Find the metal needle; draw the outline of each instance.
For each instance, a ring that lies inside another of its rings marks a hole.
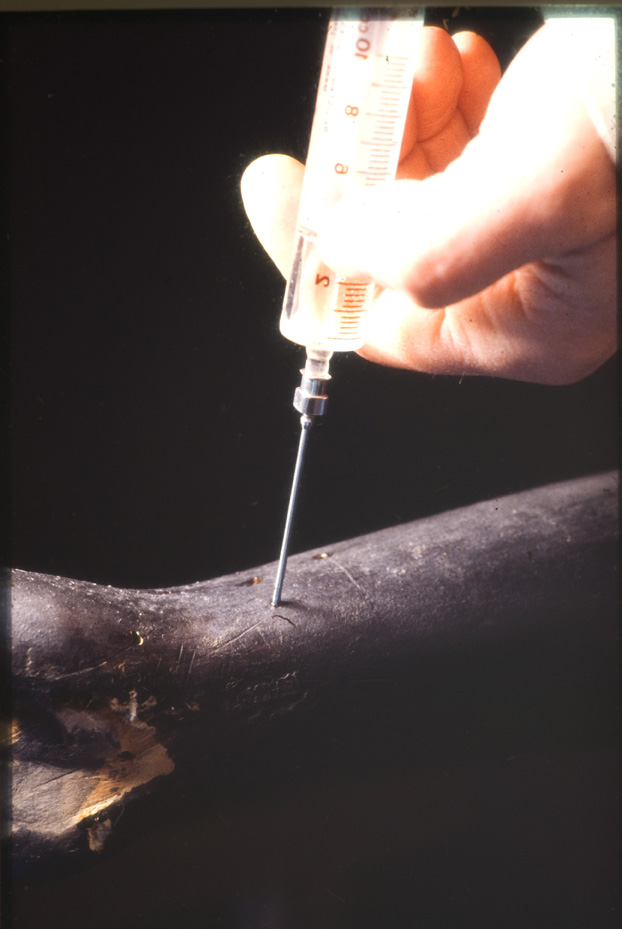
[[[276,607],[280,605],[282,587],[286,568],[290,537],[293,521],[300,477],[302,468],[307,435],[313,419],[303,414],[301,418],[301,432],[293,478],[281,549],[274,590],[271,602],[272,606]]]

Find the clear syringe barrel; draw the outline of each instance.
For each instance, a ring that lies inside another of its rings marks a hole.
[[[356,188],[374,187],[395,177],[417,55],[420,32],[423,22],[422,13],[401,7],[368,10],[338,9],[330,20],[322,65],[297,223],[295,255],[285,295],[280,324],[281,331],[288,339],[307,347],[309,356],[358,349],[364,343],[363,318],[373,298],[374,284],[342,278],[322,262],[316,248],[317,230],[328,210],[347,193]]]

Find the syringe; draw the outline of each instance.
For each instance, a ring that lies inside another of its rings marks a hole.
[[[346,8],[335,11],[330,19],[318,89],[297,223],[295,255],[285,294],[280,329],[287,338],[306,347],[307,358],[300,386],[295,390],[294,407],[301,415],[301,434],[272,601],[276,607],[280,602],[295,508],[308,431],[316,417],[325,413],[330,358],[335,351],[355,350],[364,344],[363,322],[374,294],[374,284],[342,278],[320,260],[316,245],[317,232],[328,210],[351,189],[376,186],[395,177],[416,62],[423,12],[402,8],[357,9]]]

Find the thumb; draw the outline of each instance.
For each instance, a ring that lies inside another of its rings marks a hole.
[[[246,213],[257,237],[285,278],[289,275],[294,253],[296,220],[305,167],[287,155],[271,154],[259,157],[247,167],[241,180],[241,194]]]
[[[557,34],[545,26],[522,49],[498,85],[478,134],[443,172],[422,181],[402,180],[344,198],[331,212],[319,233],[318,246],[324,262],[346,276],[371,280],[387,288],[408,293],[421,307],[441,307],[471,296],[518,267],[538,259],[553,258],[600,241],[615,229],[615,175],[611,161],[562,65]]]

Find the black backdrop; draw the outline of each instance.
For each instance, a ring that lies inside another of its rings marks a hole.
[[[277,558],[298,433],[298,418],[290,404],[304,353],[278,333],[283,281],[255,239],[242,210],[238,181],[246,165],[260,154],[281,150],[304,160],[328,10],[256,11],[21,15],[9,20],[10,212],[10,286],[12,333],[12,561],[19,567],[120,586],[153,587],[186,583],[265,563]],[[311,437],[293,545],[302,550],[503,493],[610,468],[616,461],[615,363],[575,386],[556,388],[491,379],[434,377],[380,368],[349,354],[334,359],[329,414]],[[539,21],[534,10],[431,13],[457,30],[475,21],[505,61]]]

